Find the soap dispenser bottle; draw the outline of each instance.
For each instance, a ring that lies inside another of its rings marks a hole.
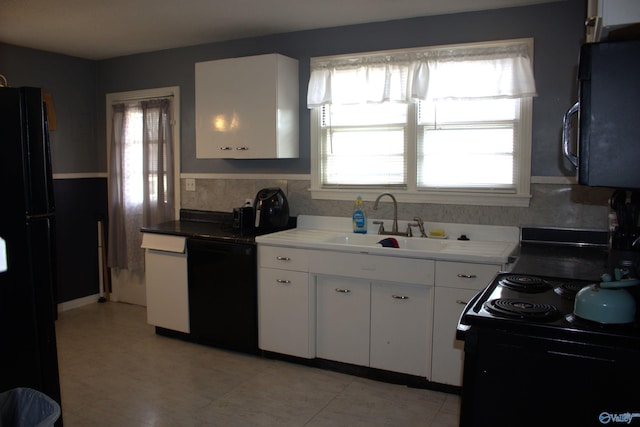
[[[353,228],[353,232],[356,233],[367,234],[367,222],[366,215],[364,211],[362,199],[361,195],[358,195],[355,204],[354,211],[352,216]]]

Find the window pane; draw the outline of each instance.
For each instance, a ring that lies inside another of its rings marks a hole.
[[[329,129],[323,156],[325,160],[323,171],[323,183],[329,185],[369,185],[373,184],[390,185],[405,184],[405,163],[404,159],[405,133],[403,128],[370,129],[365,128],[330,129]]]
[[[143,162],[143,131],[142,112],[141,108],[134,106],[130,106],[124,110],[126,115],[125,121],[126,125],[124,140],[124,153],[123,157],[124,163],[123,167],[125,204],[128,206],[137,206],[143,204],[143,172],[142,168]]]
[[[453,100],[433,102],[421,101],[419,107],[419,123],[427,125],[436,125],[448,123],[480,122],[493,121],[511,121],[516,119],[519,107],[519,100],[515,99],[499,99],[495,100]]]
[[[497,187],[512,187],[514,182],[514,141],[513,128],[489,128],[434,130],[424,130],[418,168],[419,172],[419,187],[446,187],[450,188]]]
[[[395,124],[404,124],[407,120],[407,105],[396,103],[384,103],[380,104],[337,105],[323,107],[322,124],[323,127],[349,126],[368,125]]]
[[[322,110],[322,145],[322,181],[323,185],[359,186],[364,185],[402,185],[406,183],[405,160],[407,105],[390,103],[332,106],[325,106]]]

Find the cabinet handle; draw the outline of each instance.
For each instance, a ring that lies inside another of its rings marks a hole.
[[[245,151],[249,150],[249,147],[241,146],[243,147],[237,147],[236,150],[241,151]]]
[[[456,303],[462,305],[467,305],[468,303],[468,302],[461,300],[456,300]]]
[[[278,256],[275,258],[279,261],[282,261],[287,262],[291,260],[289,257],[283,256]]]
[[[392,295],[392,298],[396,299],[405,300],[409,299],[409,296],[397,295]]]
[[[225,147],[220,147],[220,150],[223,151],[227,151],[232,150],[232,147],[227,146]]]
[[[335,291],[341,293],[350,293],[351,291],[349,289],[335,288]]]
[[[276,282],[280,284],[290,284],[291,282],[290,280],[282,279],[276,279]]]
[[[474,274],[465,274],[459,273],[461,274],[457,274],[457,277],[462,278],[466,278],[471,279],[476,278],[478,277]]]

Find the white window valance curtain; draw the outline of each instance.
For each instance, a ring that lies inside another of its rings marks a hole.
[[[505,44],[422,49],[326,58],[314,58],[311,62],[311,73],[308,89],[307,102],[309,109],[329,104],[343,105],[365,103],[397,102],[408,103],[422,100],[519,98],[535,96],[536,92],[529,42],[523,41]]]

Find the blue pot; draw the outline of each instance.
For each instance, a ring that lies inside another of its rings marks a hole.
[[[582,318],[604,324],[618,324],[631,323],[635,321],[636,303],[633,295],[623,288],[640,284],[640,280],[636,279],[624,279],[615,281],[603,282],[591,285],[583,288],[577,293],[574,304],[574,314]]]

